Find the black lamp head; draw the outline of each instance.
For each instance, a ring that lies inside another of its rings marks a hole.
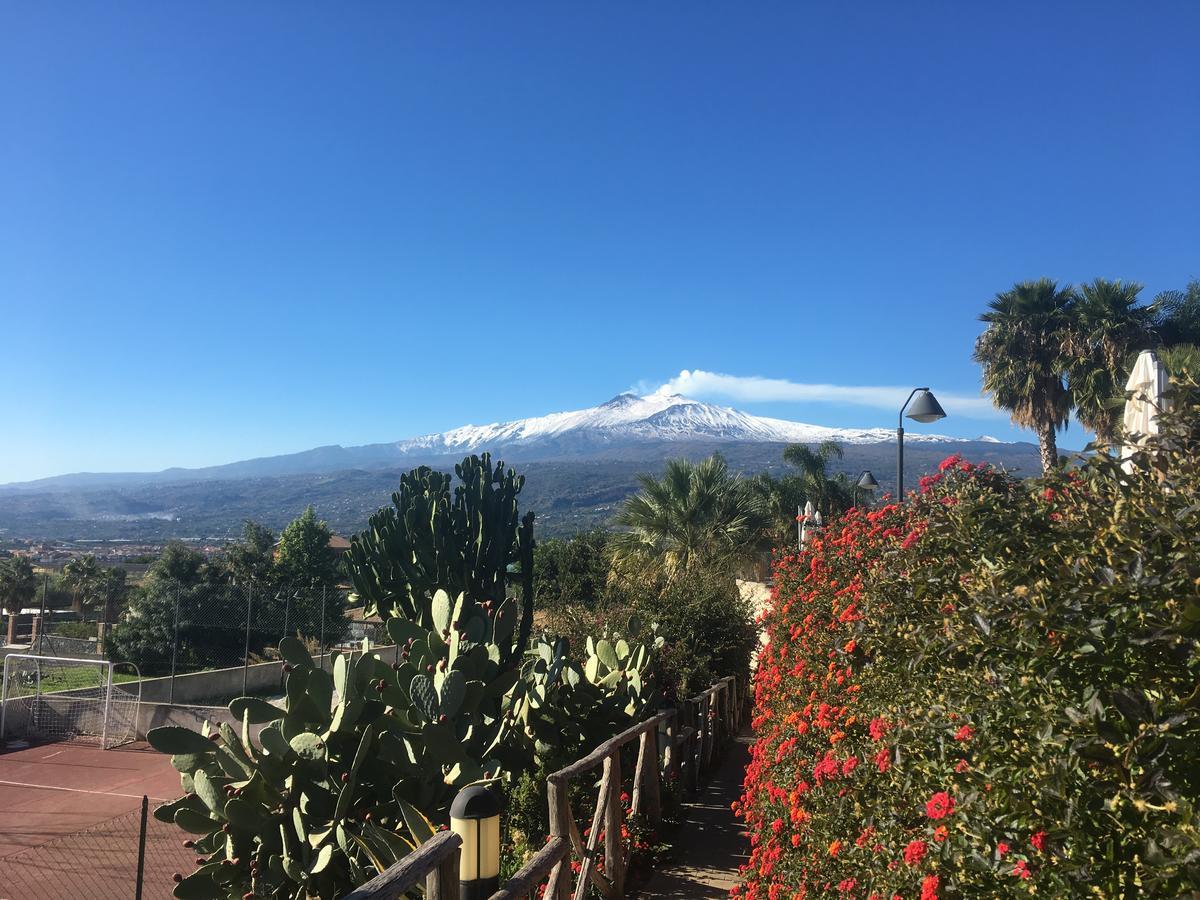
[[[485,786],[477,784],[468,786],[460,791],[454,799],[450,809],[450,816],[455,819],[466,820],[486,819],[500,815],[501,809],[500,802],[494,793]]]
[[[929,423],[946,417],[946,414],[930,390],[924,388],[914,396],[907,410],[907,417],[921,423]]]
[[[870,471],[866,470],[862,474],[856,484],[856,488],[873,491],[880,486]]]

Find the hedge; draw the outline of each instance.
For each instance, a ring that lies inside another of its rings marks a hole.
[[[777,559],[773,606],[763,620],[769,637],[755,679],[755,745],[738,810],[750,829],[752,853],[735,894],[750,898],[898,898],[1044,896],[1180,896],[1200,888],[1200,836],[1192,820],[1200,789],[1200,676],[1200,414],[1195,383],[1180,387],[1157,452],[1137,454],[1131,474],[1115,459],[1099,453],[1077,468],[1026,481],[952,457],[902,506],[852,510],[801,553]]]

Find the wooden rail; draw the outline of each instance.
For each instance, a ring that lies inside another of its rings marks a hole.
[[[608,900],[621,900],[625,895],[625,876],[632,850],[623,836],[627,815],[622,803],[622,749],[636,740],[638,745],[630,795],[629,818],[641,816],[654,828],[662,821],[662,782],[679,780],[694,791],[724,742],[738,733],[744,706],[735,677],[729,675],[702,692],[616,735],[576,762],[548,776],[549,841],[491,896],[490,900],[519,900],[536,897],[541,884],[548,883],[544,900],[584,900],[591,884]],[[425,879],[427,899],[458,900],[458,857],[461,840],[450,832],[441,832],[344,900],[395,900]],[[581,834],[570,804],[571,782],[600,769],[595,805],[586,836]],[[571,865],[578,862],[577,875]]]
[[[411,853],[351,893],[345,896],[344,900],[395,900],[424,882],[426,900],[459,900],[459,859],[462,837],[448,830],[436,834]]]
[[[661,783],[684,776],[686,786],[697,787],[701,774],[711,765],[721,744],[740,729],[742,710],[736,677],[727,677],[695,696],[621,732],[583,758],[548,777],[550,842],[492,896],[491,900],[513,900],[534,896],[541,883],[548,882],[545,900],[584,900],[590,883],[608,900],[624,898],[625,879],[631,848],[623,838],[626,813],[622,803],[622,749],[636,740],[638,747],[630,795],[629,818],[644,815],[646,823],[655,828],[661,821]],[[571,782],[600,768],[600,778],[586,842],[580,831],[570,804]],[[578,862],[578,874],[572,872],[572,863]]]

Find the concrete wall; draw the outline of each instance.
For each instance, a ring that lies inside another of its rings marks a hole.
[[[159,703],[141,703],[138,711],[137,740],[145,740],[146,734],[152,728],[169,725],[185,727],[198,732],[206,720],[216,727],[223,723],[228,724],[240,735],[242,723],[234,719],[226,706],[188,706]],[[266,724],[252,724],[249,732],[255,740]]]
[[[278,695],[283,693],[283,661],[273,661],[264,663],[176,675],[174,679],[174,690],[172,695],[170,677],[142,679],[142,702],[202,706],[214,703],[224,703],[245,693],[252,695]],[[394,645],[373,647],[371,652],[386,658],[396,650]],[[314,657],[316,663],[327,668],[332,667],[332,654]],[[132,691],[133,683],[127,683],[123,687]],[[246,686],[243,692],[243,678]]]

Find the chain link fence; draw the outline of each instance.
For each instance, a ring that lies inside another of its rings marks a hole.
[[[331,587],[297,587],[274,584],[267,586],[252,584],[152,585],[132,599],[122,618],[108,629],[101,649],[107,659],[135,664],[143,678],[171,677],[215,669],[247,668],[256,664],[279,660],[278,644],[285,635],[301,640],[314,656],[345,648],[373,648],[392,644],[381,620],[364,621],[356,610],[348,610],[348,591]],[[68,639],[46,634],[46,647],[64,646]],[[87,653],[87,641],[80,641],[78,650]]]
[[[149,814],[153,804],[144,797],[142,807],[82,830],[60,836],[48,842],[0,857],[0,896],[8,900],[62,900],[85,897],[89,900],[157,900],[172,897],[175,873],[189,873],[195,868],[194,852],[182,846],[185,836],[175,825],[161,822]]]

